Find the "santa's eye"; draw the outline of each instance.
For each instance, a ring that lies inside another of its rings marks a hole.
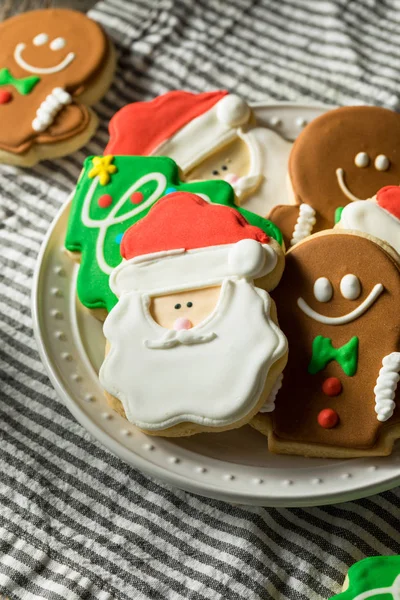
[[[193,306],[193,303],[189,301],[189,303],[188,301],[186,305],[189,309],[190,308]]]
[[[49,37],[47,34],[43,33],[39,34],[33,38],[33,43],[35,46],[39,46],[43,45],[47,43],[49,39]]]
[[[331,300],[333,294],[333,290],[331,282],[325,277],[320,277],[315,281],[313,290],[315,298],[320,302],[327,302]]]
[[[228,168],[226,165],[222,165],[221,169],[225,171],[229,169]]]
[[[66,43],[66,41],[64,38],[60,37],[53,39],[52,42],[50,44],[50,49],[54,51],[59,50],[65,47]]]
[[[389,169],[390,163],[388,157],[382,154],[376,157],[375,162],[375,168],[379,171],[385,171]]]
[[[368,154],[365,152],[359,152],[355,157],[354,161],[356,166],[362,168],[364,168],[368,166],[370,161]]]
[[[176,309],[180,309],[181,308],[181,304],[179,303],[178,303],[173,307]]]
[[[353,300],[357,299],[360,295],[361,291],[361,286],[360,281],[357,276],[351,274],[347,274],[341,279],[340,286],[340,290],[343,297],[349,300]]]
[[[219,171],[217,170],[213,170],[212,173],[214,175],[219,175]]]

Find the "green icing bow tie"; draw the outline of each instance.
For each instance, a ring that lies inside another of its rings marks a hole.
[[[10,84],[14,86],[18,92],[22,95],[26,95],[30,93],[36,84],[40,81],[40,77],[36,76],[31,76],[24,78],[19,79],[14,77],[10,72],[8,68],[2,68],[0,71],[0,86]]]
[[[315,374],[322,370],[330,361],[335,360],[340,364],[344,372],[348,376],[352,376],[357,372],[358,350],[358,346],[359,342],[358,337],[351,338],[349,342],[337,349],[332,346],[332,340],[319,335],[313,340],[312,351],[312,357],[308,367],[309,374]]]

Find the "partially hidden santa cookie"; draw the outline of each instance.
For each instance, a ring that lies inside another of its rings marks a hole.
[[[393,556],[377,556],[366,558],[352,565],[349,570],[343,588],[343,592],[334,596],[329,600],[397,600],[400,596],[400,556],[395,555]]]
[[[387,186],[379,190],[374,197],[366,201],[354,201],[347,205],[340,213],[336,228],[362,231],[383,240],[389,244],[400,254],[400,186],[395,186]]]
[[[400,115],[394,111],[372,106],[354,106],[331,110],[309,123],[300,134],[293,145],[289,160],[289,175],[293,197],[291,206],[275,207],[268,216],[279,226],[283,233],[287,248],[309,235],[334,226],[338,210],[350,203],[364,200],[372,197],[384,186],[400,184]]]
[[[82,13],[64,9],[46,9],[28,12],[13,17],[0,24],[0,162],[25,166],[30,166],[41,160],[65,155],[74,151],[86,143],[95,131],[98,121],[94,112],[88,107],[98,101],[106,92],[111,82],[115,64],[114,50],[101,27]]]
[[[130,227],[123,237],[121,251],[124,260],[110,275],[110,286],[119,301],[106,318],[103,331],[107,341],[107,352],[99,376],[112,407],[145,432],[153,435],[176,436],[190,435],[203,431],[220,431],[243,426],[260,408],[286,363],[287,341],[277,324],[275,307],[267,291],[276,285],[282,273],[284,258],[280,245],[257,227],[251,225],[233,208],[208,203],[197,195],[185,192],[177,192],[158,201],[141,221]]]
[[[154,203],[164,196],[177,191],[186,191],[199,194],[208,202],[234,207],[234,194],[230,185],[226,182],[218,180],[184,183],[180,180],[177,166],[171,159],[164,157],[106,156],[89,157],[86,159],[72,199],[65,244],[67,250],[80,264],[77,283],[77,293],[82,304],[101,318],[116,304],[117,298],[110,288],[108,281],[110,274],[121,261],[120,245],[123,235],[129,227],[145,216]],[[258,227],[281,243],[282,239],[279,229],[270,222],[242,208],[237,208],[249,223]]]
[[[394,440],[400,437],[400,322],[399,300],[400,296],[400,257],[391,247],[377,239],[359,232],[344,231],[335,229],[313,235],[293,247],[286,255],[285,271],[278,287],[272,295],[278,307],[279,324],[288,338],[289,360],[281,381],[272,396],[251,424],[268,436],[269,449],[273,452],[325,457],[347,457],[390,454]]]
[[[181,169],[185,181],[224,179],[233,186],[239,204],[260,215],[266,216],[274,205],[287,202],[286,181],[287,165],[291,144],[271,130],[257,123],[250,107],[242,98],[224,91],[196,94],[183,91],[171,91],[148,102],[137,102],[126,106],[115,114],[109,125],[110,139],[104,153],[136,155],[162,155],[172,157]]]

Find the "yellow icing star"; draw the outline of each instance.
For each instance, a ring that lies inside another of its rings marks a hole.
[[[89,172],[87,177],[92,178],[98,176],[100,185],[105,186],[110,180],[110,175],[118,171],[115,165],[111,164],[114,159],[114,155],[108,155],[106,156],[97,156],[92,159],[93,168]]]

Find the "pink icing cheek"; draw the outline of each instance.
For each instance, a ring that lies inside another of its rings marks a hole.
[[[228,173],[224,178],[224,180],[231,184],[234,184],[238,182],[239,178],[236,174],[232,173]]]
[[[173,326],[174,330],[187,330],[191,328],[193,326],[190,320],[186,318],[181,317],[176,319]]]

